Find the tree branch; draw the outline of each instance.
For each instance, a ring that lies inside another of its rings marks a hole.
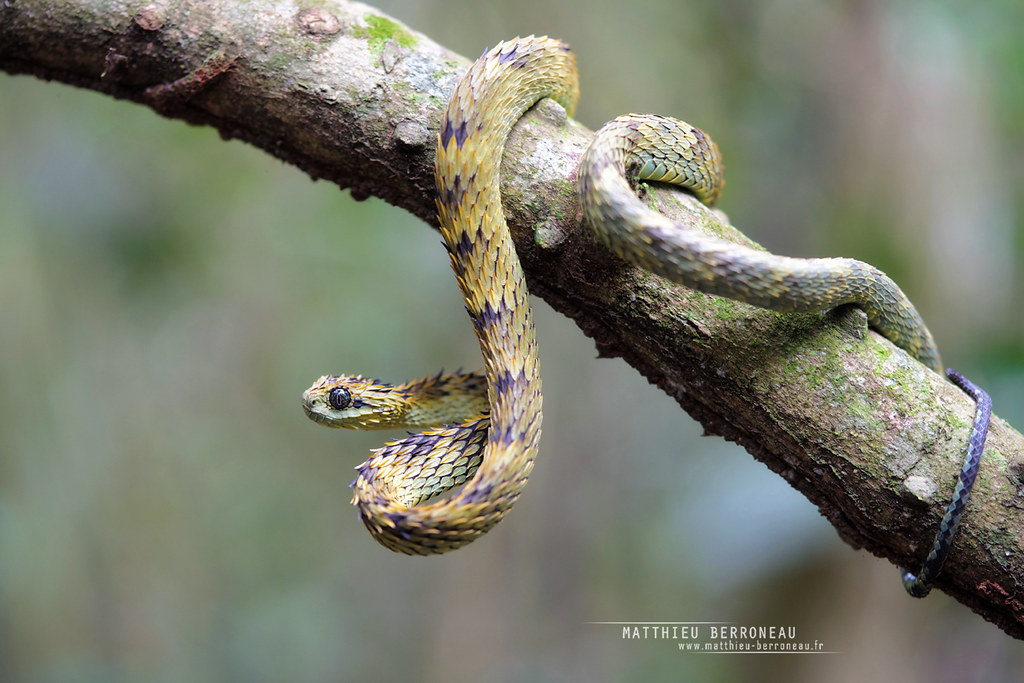
[[[824,314],[782,315],[687,290],[622,263],[595,244],[580,225],[574,178],[577,161],[591,134],[547,101],[526,116],[514,130],[502,167],[505,207],[532,290],[593,338],[602,356],[621,356],[701,422],[707,432],[736,441],[815,503],[847,543],[915,570],[926,555],[960,465],[975,407],[967,396],[866,328],[863,313],[849,309]],[[435,225],[432,170],[435,133],[446,99],[469,62],[364,5],[336,0],[303,10],[277,2],[134,3],[23,0],[0,4],[0,68],[77,85],[150,106],[165,115],[217,128],[223,137],[243,139],[318,178],[330,179],[359,199],[375,194]],[[994,418],[979,480],[938,586],[1016,638],[1024,638],[1024,553],[1024,435]],[[683,192],[657,187],[648,198],[683,224],[744,242],[722,213],[708,210]]]

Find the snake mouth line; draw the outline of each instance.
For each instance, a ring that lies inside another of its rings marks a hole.
[[[314,411],[304,402],[303,404],[303,408],[308,418],[319,424],[327,424],[328,422],[327,417],[321,414]]]

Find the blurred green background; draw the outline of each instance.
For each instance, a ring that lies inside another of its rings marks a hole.
[[[516,510],[489,536],[458,552],[430,560],[393,555],[371,541],[348,503],[352,470],[383,437],[326,430],[306,421],[298,402],[300,391],[324,372],[362,372],[393,380],[478,364],[478,351],[435,231],[377,200],[362,202],[244,145],[96,94],[22,77],[0,76],[0,681],[740,680],[1012,680],[1024,669],[1024,646],[939,592],[919,602],[905,596],[894,566],[844,545],[813,506],[735,445],[700,436],[701,428],[621,361],[596,360],[593,342],[537,300],[546,414],[541,459]],[[858,256],[892,273],[921,309],[949,363],[990,389],[1000,416],[1024,429],[1024,40],[1020,0],[979,3],[701,0],[689,3],[562,2],[470,3],[436,1],[378,3],[381,9],[468,57],[514,34],[543,33],[567,39],[577,52],[583,83],[578,118],[593,128],[629,110],[680,116],[704,128],[722,147],[729,178],[721,206],[739,228],[780,254]],[[622,640],[619,629],[590,621],[712,621],[787,626],[839,653],[812,657],[680,654],[671,640]]]

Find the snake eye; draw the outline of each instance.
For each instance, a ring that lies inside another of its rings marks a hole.
[[[339,387],[330,391],[328,398],[329,403],[331,407],[337,410],[342,410],[350,406],[352,402],[351,394],[347,389]]]

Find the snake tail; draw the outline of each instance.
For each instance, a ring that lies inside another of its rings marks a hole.
[[[643,204],[627,182],[627,177],[676,184],[692,191],[705,205],[714,206],[723,186],[721,156],[708,136],[692,125],[666,117],[634,114],[617,118],[603,127],[585,152],[580,164],[578,190],[586,221],[605,244],[622,259],[688,287],[780,312],[811,312],[851,303],[864,310],[872,327],[933,370],[941,371],[941,362],[935,342],[913,304],[887,275],[866,263],[846,258],[794,258],[779,256],[684,228]]]
[[[930,551],[923,564],[921,571],[915,575],[905,569],[900,570],[904,587],[911,596],[921,598],[929,594],[952,546],[952,541],[964,512],[979,469],[991,419],[992,403],[987,393],[955,370],[949,369],[945,372],[948,378],[976,401],[976,412],[963,465],[950,502],[946,509]]]

